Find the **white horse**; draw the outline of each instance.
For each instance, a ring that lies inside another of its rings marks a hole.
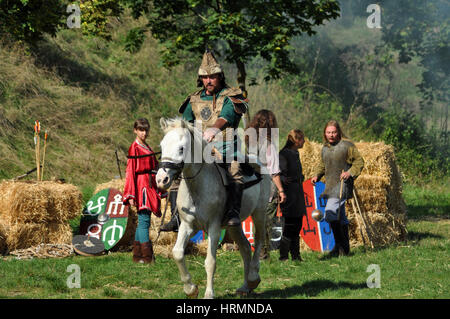
[[[167,190],[180,173],[182,178],[178,191],[177,207],[181,221],[175,246],[172,251],[174,259],[179,269],[185,292],[187,296],[196,298],[198,294],[198,288],[192,281],[185,263],[185,249],[191,236],[198,230],[204,230],[208,235],[208,247],[205,265],[207,276],[207,285],[204,298],[214,298],[214,288],[213,283],[216,264],[216,252],[221,231],[227,196],[226,191],[216,164],[205,162],[203,155],[197,163],[193,160],[195,150],[203,151],[208,145],[202,138],[201,131],[182,119],[177,118],[169,120],[161,119],[160,123],[165,135],[160,144],[161,148],[161,158],[160,167],[156,175],[157,187]],[[263,179],[255,185],[245,189],[243,194],[240,217],[241,221],[251,215],[256,229],[254,252],[252,257],[251,245],[245,236],[241,227],[228,227],[228,231],[232,238],[238,245],[244,264],[244,283],[236,292],[242,294],[248,294],[257,287],[260,282],[259,269],[259,257],[265,235],[265,212],[270,190],[270,180],[268,175],[262,175]]]

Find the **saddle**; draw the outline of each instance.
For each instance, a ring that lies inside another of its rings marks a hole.
[[[259,183],[262,179],[262,178],[261,174],[254,169],[250,164],[246,163],[240,163],[243,172],[244,178],[244,189],[250,188],[251,187]],[[230,183],[230,178],[224,163],[218,163],[216,162],[214,163],[221,177],[222,182],[225,187],[229,185]]]

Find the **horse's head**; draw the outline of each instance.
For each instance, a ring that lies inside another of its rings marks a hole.
[[[190,162],[193,158],[191,150],[192,150],[193,140],[196,135],[194,128],[187,122],[179,118],[166,120],[166,119],[161,118],[160,123],[161,127],[165,134],[160,144],[161,150],[161,160],[159,164],[159,169],[156,176],[156,180],[158,188],[166,190],[170,187],[172,183],[181,173],[184,167],[185,163]]]

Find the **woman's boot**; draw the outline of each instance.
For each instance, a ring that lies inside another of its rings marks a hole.
[[[280,255],[279,260],[281,261],[288,260],[288,258],[290,242],[289,238],[282,236],[279,247]]]
[[[138,263],[140,262],[142,257],[141,253],[141,249],[140,242],[138,241],[134,241],[133,244],[133,248],[132,252],[133,256],[133,262]]]
[[[153,263],[155,262],[155,258],[151,241],[147,241],[149,242],[142,243],[140,244],[142,257],[141,259],[143,263]]]

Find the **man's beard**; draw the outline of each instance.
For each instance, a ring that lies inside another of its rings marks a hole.
[[[216,93],[220,91],[220,86],[216,87],[212,85],[208,86],[205,86],[205,88],[208,92],[208,93],[212,94]]]

